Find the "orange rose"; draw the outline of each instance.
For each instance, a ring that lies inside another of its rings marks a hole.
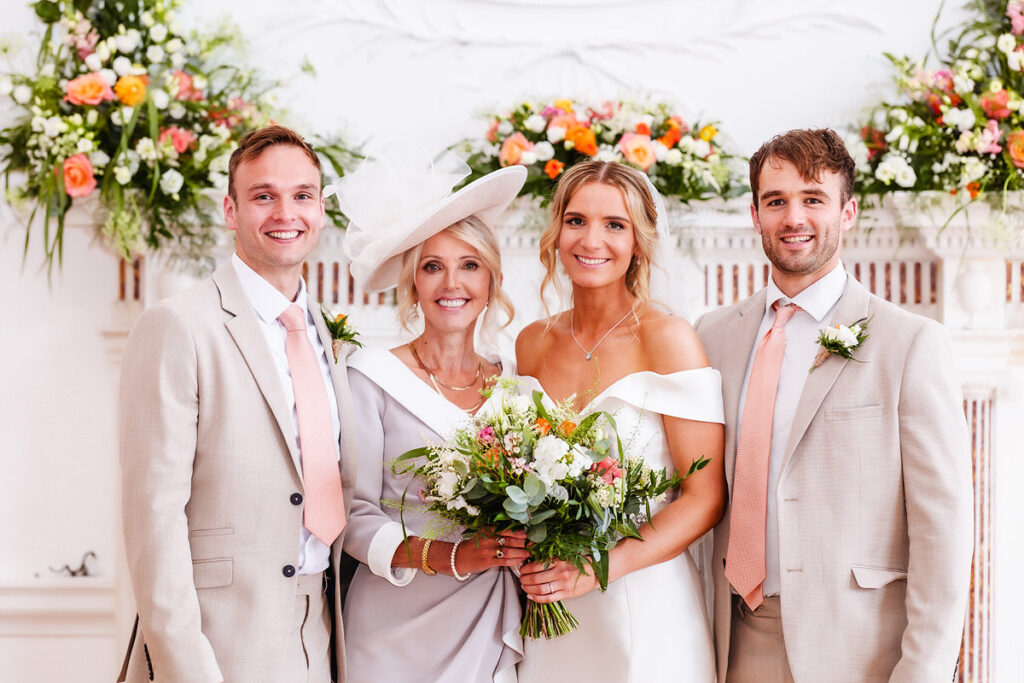
[[[145,99],[146,91],[148,80],[146,76],[129,75],[120,77],[114,87],[118,99],[123,105],[134,107]]]
[[[559,432],[565,437],[569,437],[575,430],[577,428],[577,424],[567,420],[561,423],[558,428]]]
[[[658,139],[666,148],[670,149],[676,145],[681,140],[682,134],[679,127],[670,125],[668,131]]]
[[[1024,130],[1017,130],[1008,135],[1006,141],[1006,147],[1009,155],[1014,166],[1018,168],[1024,168]]]
[[[547,435],[551,428],[549,421],[543,418],[538,418],[533,425],[540,431],[542,435]]]
[[[628,133],[623,135],[619,142],[618,147],[627,161],[642,168],[645,172],[655,161],[655,154],[653,144],[649,136],[637,134]]]
[[[591,129],[583,125],[577,125],[568,129],[566,133],[565,139],[573,143],[573,147],[579,152],[591,156],[597,155],[598,149],[595,134]]]
[[[977,181],[973,181],[967,184],[966,188],[972,200],[976,199],[980,191],[980,185]]]
[[[534,145],[521,133],[517,132],[507,138],[503,143],[499,152],[499,162],[502,167],[520,164],[522,152],[532,149]]]
[[[636,125],[635,133],[650,136],[651,134],[651,128],[645,123],[641,122]]]
[[[67,82],[65,101],[75,105],[97,105],[106,100],[112,100],[116,97],[105,79],[98,73],[94,72],[78,77]]]
[[[335,319],[335,322],[343,322],[347,319],[347,315],[345,314],[338,314]]]
[[[97,184],[89,158],[84,154],[77,154],[66,159],[63,165],[64,184],[66,194],[74,198],[87,196],[96,188]]]
[[[545,164],[544,171],[549,178],[554,179],[561,173],[564,167],[564,163],[554,159],[551,159]]]

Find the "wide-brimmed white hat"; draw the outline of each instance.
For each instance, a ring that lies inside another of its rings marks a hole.
[[[352,274],[364,291],[371,293],[389,289],[398,283],[403,253],[459,221],[474,215],[490,226],[516,197],[526,180],[527,172],[523,166],[504,168],[482,177],[453,193],[452,188],[471,173],[469,167],[453,153],[447,152],[434,160],[416,142],[392,140],[368,148],[366,160],[354,171],[325,188],[325,195],[336,194],[341,210],[350,220],[343,249],[351,264]]]

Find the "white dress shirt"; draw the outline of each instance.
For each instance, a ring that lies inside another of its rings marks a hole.
[[[791,299],[783,294],[772,279],[768,282],[765,310],[748,363],[739,400],[739,424],[736,431],[738,443],[749,378],[757,346],[774,323],[775,315],[772,305],[777,300],[782,306],[791,302],[801,307],[784,327],[786,342],[774,408],[768,473],[766,531],[766,577],[762,589],[765,596],[779,595],[780,589],[780,571],[776,493],[784,453],[789,437],[793,419],[810,368],[819,349],[817,341],[819,330],[830,323],[835,308],[846,286],[847,274],[840,262],[834,269]],[[847,325],[854,321],[837,321]]]
[[[241,260],[237,254],[232,254],[231,262],[245,293],[252,304],[260,321],[263,334],[273,359],[286,401],[290,405],[296,445],[301,453],[301,444],[298,437],[298,425],[293,388],[286,353],[286,328],[277,318],[293,303],[303,310],[306,320],[306,332],[319,362],[329,401],[336,454],[340,461],[340,422],[337,403],[330,371],[329,361],[308,308],[305,283],[301,278],[299,291],[294,302],[288,300],[284,295]],[[328,569],[331,549],[310,533],[303,524],[300,528],[298,574],[314,574]]]

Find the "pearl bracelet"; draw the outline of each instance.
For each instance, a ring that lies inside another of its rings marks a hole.
[[[463,541],[463,538],[454,543],[452,549],[450,557],[450,567],[454,578],[458,581],[462,582],[467,580],[472,576],[471,572],[464,575],[460,575],[457,571],[455,563],[456,553],[459,546]]]

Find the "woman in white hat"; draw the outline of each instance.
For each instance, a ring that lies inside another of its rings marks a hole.
[[[411,682],[482,683],[516,681],[515,664],[521,659],[520,608],[516,580],[504,567],[519,566],[527,556],[524,535],[511,533],[460,543],[461,530],[426,512],[409,477],[395,475],[390,468],[396,457],[427,442],[441,442],[445,434],[484,404],[480,391],[492,384],[495,376],[512,374],[511,362],[480,356],[473,344],[478,321],[490,326],[500,307],[511,321],[512,305],[501,289],[500,254],[491,224],[516,196],[527,176],[521,167],[501,169],[453,193],[450,189],[469,172],[464,163],[450,155],[432,162],[419,150],[394,143],[337,184],[340,207],[351,220],[345,246],[356,279],[368,293],[397,287],[398,309],[403,327],[422,317],[423,332],[410,342],[392,349],[359,349],[347,359],[358,427],[359,465],[344,550],[361,562],[349,588],[344,614],[347,679],[350,683]],[[403,519],[409,539],[403,542]]]
[[[571,308],[525,327],[515,344],[520,371],[527,386],[534,383],[555,401],[574,396],[579,410],[612,412],[627,457],[641,457],[656,468],[686,471],[693,460],[706,456],[711,464],[689,477],[679,491],[651,505],[652,520],[640,528],[643,540],[623,539],[609,553],[609,582],[606,593],[599,592],[596,577],[565,562],[527,564],[521,568],[521,583],[529,598],[541,603],[562,600],[580,622],[579,629],[557,639],[528,641],[518,674],[520,683],[572,680],[614,683],[625,681],[714,683],[714,654],[700,578],[687,548],[713,526],[723,514],[726,493],[723,464],[723,413],[720,374],[710,366],[700,341],[688,322],[653,307],[650,285],[659,244],[665,242],[664,213],[659,196],[641,172],[621,164],[593,161],[574,165],[559,180],[551,205],[551,221],[540,240],[541,260],[547,270],[543,285],[558,281],[560,264],[572,285]],[[682,291],[660,292],[678,299]]]

